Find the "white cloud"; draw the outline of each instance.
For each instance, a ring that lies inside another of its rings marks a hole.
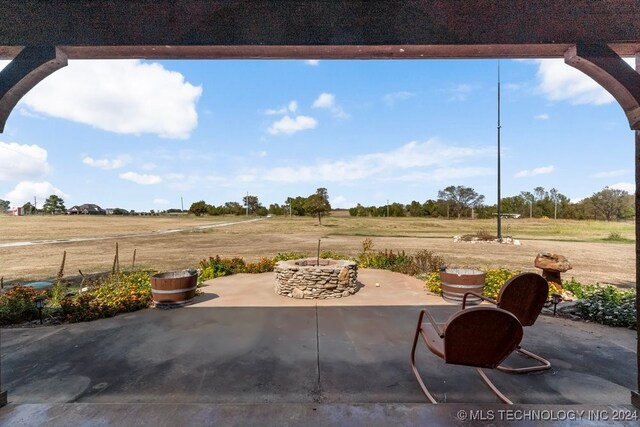
[[[112,159],[95,159],[88,156],[83,158],[82,162],[89,166],[107,170],[122,168],[127,164],[131,162],[131,157],[126,155],[122,155]]]
[[[253,157],[263,158],[267,156],[268,154],[268,152],[263,150],[261,151],[251,151],[250,150],[249,155]]]
[[[285,115],[289,113],[295,113],[298,109],[298,104],[296,100],[291,100],[287,106],[282,107],[278,109],[267,109],[265,112],[266,115]]]
[[[334,106],[335,102],[335,95],[334,95],[330,93],[321,93],[317,99],[314,102],[312,106],[314,108],[330,108]]]
[[[307,60],[306,59],[305,64],[312,66],[318,66],[319,64],[319,60]]]
[[[284,117],[274,123],[268,128],[268,132],[274,135],[282,133],[290,135],[303,130],[312,129],[316,127],[318,123],[314,118],[302,115],[292,118],[288,115],[285,115]]]
[[[408,174],[397,176],[392,178],[391,181],[416,182],[433,182],[448,181],[474,177],[495,175],[497,171],[493,168],[485,167],[441,167],[428,172],[415,172]]]
[[[197,125],[198,117],[195,106],[203,88],[186,82],[182,74],[167,70],[159,63],[144,63],[138,60],[83,60],[81,61],[70,61],[68,66],[56,72],[40,83],[20,101],[32,112],[70,120],[92,126],[107,131],[124,134],[153,133],[165,138],[186,139]]]
[[[635,194],[636,189],[636,185],[634,183],[624,182],[620,182],[609,186],[609,188],[627,191],[627,192],[631,194]]]
[[[515,174],[515,177],[521,178],[522,177],[530,177],[539,175],[552,173],[555,169],[556,168],[552,165],[548,165],[550,166],[547,166],[535,168],[531,170],[523,170]]]
[[[452,94],[449,100],[452,101],[464,101],[467,99],[467,95],[471,93],[472,89],[472,86],[468,84],[458,84],[448,91]]]
[[[627,169],[620,169],[618,170],[606,171],[593,174],[592,177],[597,178],[607,178],[621,176],[626,175],[631,172]]]
[[[53,194],[57,195],[65,199],[69,197],[67,194],[47,181],[41,182],[23,181],[18,183],[14,189],[4,195],[4,199],[10,201],[12,206],[16,207],[24,205],[27,202],[34,203],[34,197],[37,197],[37,204],[38,208],[41,208],[46,198]]]
[[[142,169],[148,171],[154,170],[157,166],[157,165],[151,162],[146,162],[148,163],[143,163],[141,166]]]
[[[164,198],[154,198],[153,201],[154,204],[157,205],[169,205],[170,201]]]
[[[318,97],[313,103],[312,106],[314,108],[324,109],[328,109],[334,116],[341,119],[345,119],[349,117],[349,116],[340,105],[337,105],[335,99],[335,95],[330,93],[322,92]]]
[[[45,149],[37,145],[22,145],[14,142],[10,143],[5,143],[0,141],[0,181],[13,181],[30,180],[42,178],[49,172],[49,165],[47,159],[48,154]]]
[[[615,100],[611,95],[592,79],[580,71],[564,63],[563,59],[540,59],[534,60],[538,65],[538,70],[537,75],[539,82],[537,89],[542,94],[548,99],[555,101],[568,101],[574,105],[586,104],[599,105],[611,103]],[[632,59],[625,59],[630,65],[634,66]]]
[[[162,178],[158,176],[154,175],[143,174],[139,174],[129,171],[131,172],[126,172],[119,175],[121,179],[127,180],[143,185],[147,185],[156,184],[162,182]]]
[[[535,118],[537,120],[546,121],[544,120],[549,120],[550,118],[549,114],[545,113],[541,113],[543,114],[536,115]]]
[[[491,168],[461,168],[458,164],[466,159],[474,159],[495,156],[495,148],[491,147],[483,148],[475,148],[448,146],[440,143],[433,139],[422,143],[415,141],[406,144],[394,150],[357,156],[353,159],[329,161],[311,165],[291,167],[277,167],[262,171],[251,171],[243,175],[245,181],[258,179],[275,182],[312,182],[316,181],[333,182],[340,182],[364,179],[376,176],[380,177],[387,175],[392,177],[400,172],[414,168],[433,168],[434,177],[452,176],[456,169],[466,171],[467,175],[493,173]]]
[[[356,203],[350,202],[343,196],[339,196],[335,197],[331,197],[330,199],[330,203],[333,209],[348,209],[356,206]]]
[[[403,101],[412,97],[416,94],[411,92],[405,91],[399,91],[401,92],[396,92],[383,95],[383,100],[387,105],[392,106],[398,102]]]

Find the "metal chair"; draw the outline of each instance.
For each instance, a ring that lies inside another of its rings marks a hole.
[[[480,368],[494,369],[518,347],[523,335],[521,324],[515,316],[507,311],[498,308],[485,306],[461,310],[452,315],[445,324],[437,324],[431,315],[425,310],[420,311],[411,353],[411,366],[422,391],[432,404],[438,403],[433,396],[427,389],[416,366],[415,356],[419,337],[423,338],[425,344],[432,353],[443,359],[445,363],[475,367],[482,378],[499,399],[508,404],[513,404],[505,395],[500,392]],[[422,323],[425,315],[429,318],[429,323]]]
[[[522,273],[507,280],[501,289],[496,300],[484,296],[473,292],[468,292],[464,295],[462,308],[465,309],[467,295],[472,295],[492,303],[497,307],[508,311],[516,316],[523,327],[530,326],[534,324],[540,313],[548,297],[549,288],[547,280],[538,274],[534,273]],[[546,370],[551,367],[551,363],[542,357],[518,346],[516,350],[520,355],[536,360],[540,364],[532,366],[517,368],[512,368],[500,365],[496,368],[501,371],[518,374]]]

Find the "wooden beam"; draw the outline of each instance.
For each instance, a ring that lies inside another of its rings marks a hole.
[[[640,314],[640,225],[640,130],[636,129],[635,132],[635,179],[636,183],[635,200],[635,211],[636,245],[636,315],[637,321],[636,325],[637,337],[637,353],[636,351],[638,373],[637,384],[636,390],[631,390],[631,402],[635,407],[640,408]],[[635,57],[635,67],[637,72],[640,73],[640,50]]]
[[[619,55],[631,55],[640,48],[640,3],[636,0],[481,0],[367,0],[251,0],[182,0],[168,1],[146,0],[55,0],[0,0],[0,57],[13,57],[22,46],[60,45],[70,58],[109,58],[140,57],[155,58],[236,57],[281,58],[478,57],[561,57],[568,46],[580,42],[606,41]]]
[[[565,55],[565,62],[581,71],[592,78],[597,82],[615,98],[623,109],[629,122],[631,129],[640,131],[640,73],[637,72],[615,52],[604,43],[579,43],[567,51]]]
[[[52,46],[46,46],[42,47],[31,47],[23,49],[0,73],[0,133],[4,132],[4,127],[9,116],[13,108],[21,98],[39,82],[57,70],[67,65],[67,57],[59,50]]]

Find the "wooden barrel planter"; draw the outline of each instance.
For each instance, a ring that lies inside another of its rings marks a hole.
[[[151,277],[152,298],[156,305],[183,305],[192,301],[195,296],[197,285],[198,272],[195,270],[181,270],[183,271],[168,272],[156,274]]]
[[[446,269],[445,271],[441,271],[440,275],[442,287],[442,295],[444,300],[450,303],[457,304],[462,304],[463,298],[465,293],[471,291],[482,295],[486,277],[485,273],[479,270],[471,269]],[[470,295],[467,299],[467,304],[472,305],[476,305],[480,303],[481,299]]]

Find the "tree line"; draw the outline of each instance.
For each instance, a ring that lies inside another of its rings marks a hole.
[[[518,195],[502,198],[500,211],[504,214],[517,214],[522,217],[539,218],[613,220],[632,219],[635,215],[635,201],[634,196],[623,190],[606,187],[589,197],[573,203],[564,195],[554,188],[547,190],[542,187],[537,187],[530,191],[521,191]],[[483,196],[470,187],[460,186],[448,186],[438,192],[438,199],[429,199],[424,202],[412,201],[409,205],[396,202],[380,206],[364,206],[360,204],[348,210],[351,216],[364,217],[400,217],[491,218],[497,216],[497,205],[485,205]],[[243,215],[247,214],[260,216],[275,215],[316,216],[320,224],[323,216],[328,214],[331,209],[327,188],[318,188],[316,192],[306,197],[299,196],[288,198],[283,204],[273,203],[267,208],[260,203],[258,196],[250,195],[243,197],[242,202],[227,202],[219,206],[210,205],[203,200],[193,203],[188,211],[195,215]],[[45,201],[41,209],[36,210],[35,206],[29,202],[25,203],[22,208],[24,214],[44,213],[49,214],[61,214],[66,213],[64,201],[60,196],[50,195]],[[0,199],[0,213],[8,212],[10,205],[9,201]],[[135,212],[122,209],[115,209],[113,214],[130,214]],[[170,209],[166,212],[183,212],[177,209]]]
[[[248,195],[243,197],[242,204],[235,202],[227,202],[220,206],[216,206],[208,204],[203,200],[192,203],[188,211],[196,216],[200,216],[205,214],[214,216],[219,215],[250,215],[265,216],[270,214],[277,215],[316,216],[320,225],[322,217],[330,212],[331,208],[329,200],[328,192],[326,188],[318,188],[316,192],[306,197],[299,196],[294,198],[290,198],[282,205],[276,203],[270,205],[268,209],[260,203],[258,197],[254,195]]]
[[[554,188],[547,191],[542,187],[537,187],[530,191],[522,191],[519,195],[501,198],[501,214],[514,214],[531,218],[584,219],[621,220],[630,219],[635,216],[634,197],[626,191],[607,187],[589,197],[574,203],[570,202],[569,198]],[[364,206],[359,204],[349,210],[350,216],[379,217],[384,216],[401,217],[405,216],[418,217],[431,217],[460,218],[464,217],[489,218],[497,216],[497,204],[484,206],[484,196],[477,193],[473,188],[462,186],[450,186],[438,191],[438,199],[429,199],[424,202],[414,201],[408,204],[394,203],[381,206]]]

